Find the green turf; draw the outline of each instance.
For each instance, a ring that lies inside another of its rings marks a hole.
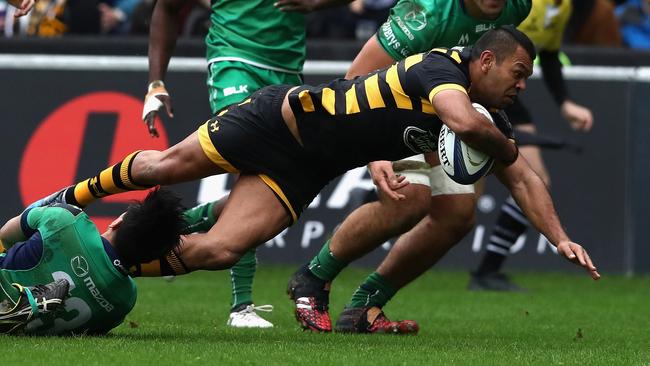
[[[187,364],[234,365],[405,365],[452,364],[483,365],[499,364],[518,365],[650,365],[650,278],[630,278],[607,276],[597,283],[584,276],[553,274],[517,274],[517,282],[533,291],[521,294],[472,293],[465,290],[468,274],[458,272],[430,272],[398,294],[385,309],[389,317],[416,319],[422,329],[417,336],[315,334],[300,332],[292,315],[292,305],[284,293],[286,280],[293,269],[285,267],[261,267],[257,277],[255,297],[259,304],[272,303],[276,308],[267,318],[277,326],[270,330],[233,330],[224,326],[228,311],[229,285],[227,272],[204,272],[182,277],[171,283],[158,279],[138,279],[139,302],[125,323],[106,337],[44,338],[0,337],[5,352],[0,365],[183,365]],[[367,271],[347,269],[333,285],[331,310],[335,317]]]

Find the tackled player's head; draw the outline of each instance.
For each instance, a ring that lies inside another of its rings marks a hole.
[[[517,97],[519,92],[526,88],[526,79],[532,74],[535,55],[535,49],[531,40],[523,33],[512,26],[504,26],[486,32],[471,49],[470,60],[470,75],[472,83],[470,95],[473,100],[487,107],[498,108],[504,108],[513,103]]]
[[[181,244],[180,236],[185,223],[183,216],[184,208],[181,204],[181,199],[170,191],[156,189],[151,191],[143,201],[135,203],[129,206],[116,230],[112,244],[123,263],[128,266],[143,263],[147,263],[164,255]]]

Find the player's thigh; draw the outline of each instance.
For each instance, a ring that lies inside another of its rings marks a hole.
[[[410,183],[396,191],[406,198],[398,201],[387,196],[380,191],[379,195],[381,203],[385,206],[392,207],[399,210],[403,215],[424,216],[428,208],[428,199],[431,193],[429,171],[430,173],[430,165],[426,163],[423,155],[416,155],[405,159],[393,162],[393,169],[396,174],[405,178]]]
[[[471,228],[474,223],[474,216],[476,204],[476,197],[474,185],[463,185],[456,182],[449,178],[440,165],[433,167],[430,172],[431,192],[429,211],[428,215],[437,222],[445,222],[462,230]]]
[[[211,63],[208,68],[207,84],[208,88],[210,106],[213,114],[216,114],[223,109],[228,106],[235,103],[239,103],[256,91],[266,86],[282,84],[293,85],[298,85],[302,84],[302,80],[298,74],[287,73],[260,68],[246,63],[234,61],[221,61]]]
[[[208,234],[215,239],[216,244],[230,251],[242,254],[246,251],[259,245],[273,238],[292,223],[291,215],[280,201],[274,192],[259,176],[251,175],[241,175],[234,185],[217,221]]]
[[[134,160],[132,171],[133,176],[136,181],[143,182],[150,182],[156,184],[173,184],[195,180],[212,175],[224,173],[224,169],[216,164],[207,157],[199,140],[199,136],[196,131],[182,141],[162,152],[154,151],[143,151]]]
[[[538,174],[545,184],[550,185],[550,177],[543,161],[541,150],[538,146],[532,145],[527,145],[519,147],[519,152],[526,160],[531,167],[534,172]],[[521,124],[516,126],[516,130],[522,131],[533,134],[536,133],[536,127],[532,124]]]

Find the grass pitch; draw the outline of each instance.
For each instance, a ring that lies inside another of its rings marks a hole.
[[[265,365],[399,365],[462,364],[473,365],[512,364],[559,365],[576,364],[599,365],[650,365],[650,277],[628,278],[606,275],[597,283],[585,275],[545,274],[517,274],[516,281],[532,291],[515,294],[477,293],[465,291],[469,275],[459,272],[429,272],[398,294],[385,309],[389,317],[416,319],[422,328],[417,336],[318,334],[303,333],[292,316],[292,305],[285,293],[286,280],[295,268],[261,266],[256,277],[255,298],[258,304],[272,303],[276,309],[266,317],[276,325],[270,330],[237,330],[226,327],[230,286],[227,272],[202,272],[179,278],[170,283],[160,279],[138,279],[139,301],[125,323],[106,337],[41,338],[0,336],[4,351],[0,365]],[[333,284],[330,310],[335,319],[353,291],[369,271],[349,268]]]

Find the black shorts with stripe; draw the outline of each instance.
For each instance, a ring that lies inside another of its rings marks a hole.
[[[200,127],[198,132],[202,148],[208,157],[217,165],[230,172],[260,176],[267,185],[273,190],[280,201],[288,211],[294,222],[304,209],[330,180],[319,173],[304,148],[298,143],[289,130],[281,115],[281,106],[285,95],[292,86],[278,85],[263,88],[256,92],[247,100],[237,105],[232,106]]]

